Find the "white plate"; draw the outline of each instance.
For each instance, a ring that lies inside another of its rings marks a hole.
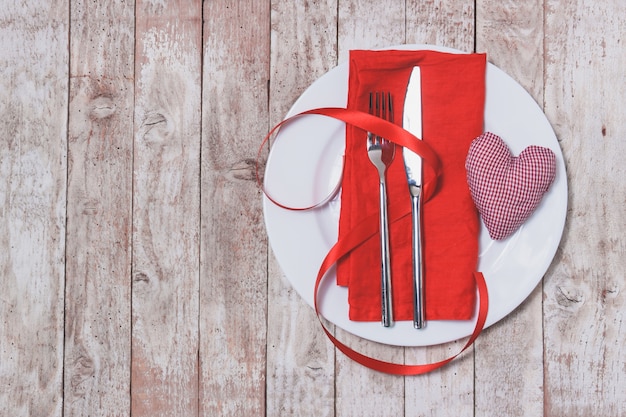
[[[556,136],[544,114],[534,100],[519,84],[497,67],[489,63],[486,75],[485,129],[502,137],[515,155],[529,145],[538,145],[550,148],[557,156],[557,170],[555,180],[536,211],[516,233],[502,241],[491,241],[483,224],[480,237],[479,271],[483,272],[488,286],[490,300],[486,327],[502,319],[522,303],[538,284],[551,263],[561,239],[567,208],[567,185],[564,161]],[[308,206],[320,201],[333,190],[340,178],[346,128],[342,122],[321,116],[306,116],[284,126],[278,134],[268,158],[265,175],[265,186],[271,196],[290,206]],[[315,280],[322,260],[337,239],[340,200],[339,195],[328,204],[309,211],[293,211],[277,207],[265,197],[263,203],[266,226],[271,246],[278,262],[292,286],[309,305],[313,306]],[[344,330],[368,340],[399,346],[428,346],[452,341],[471,335],[475,321],[428,321],[426,329],[419,331],[413,329],[411,321],[397,322],[393,328],[383,328],[379,322],[355,322],[348,319],[347,289],[336,285],[332,269],[320,287],[320,308],[322,315]],[[344,63],[331,70],[312,84],[293,105],[286,117],[317,107],[345,107],[347,98],[348,64]],[[426,45],[402,45],[393,49],[434,49],[451,53],[460,51]]]

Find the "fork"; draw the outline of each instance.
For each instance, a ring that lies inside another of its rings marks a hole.
[[[381,282],[382,304],[382,325],[387,328],[393,325],[393,316],[391,282],[391,270],[389,244],[389,234],[387,210],[386,171],[394,158],[395,152],[395,144],[371,132],[367,132],[367,152],[370,160],[377,170],[379,178],[380,230],[381,258]],[[374,93],[370,92],[369,99],[369,113],[389,121],[393,122],[392,94],[379,92]]]

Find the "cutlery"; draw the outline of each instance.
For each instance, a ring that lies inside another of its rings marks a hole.
[[[394,159],[395,151],[395,143],[372,133],[367,132],[367,152],[370,160],[377,170],[379,179],[380,231],[381,259],[381,282],[382,304],[382,325],[387,328],[393,325],[393,316],[391,282],[391,271],[389,245],[389,235],[387,211],[386,170]],[[390,93],[383,93],[378,92],[369,94],[369,113],[389,121],[393,122],[393,114],[392,99]]]
[[[407,148],[403,148],[403,157],[411,200],[412,214],[412,256],[413,278],[413,301],[414,313],[413,324],[416,329],[421,329],[425,327],[424,310],[422,234],[421,228],[422,216],[422,160],[420,156]],[[403,128],[419,138],[422,139],[422,111],[421,88],[421,74],[420,67],[415,66],[412,71],[409,81],[405,98],[403,117]]]

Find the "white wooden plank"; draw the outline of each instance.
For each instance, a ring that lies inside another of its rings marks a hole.
[[[66,2],[56,1],[47,2],[25,1],[18,4],[5,5],[0,12],[0,41],[2,48],[0,59],[0,228],[0,368],[0,414],[14,416],[61,416],[63,396],[63,332],[65,221],[67,110],[68,106],[68,54],[69,11]]]
[[[477,342],[475,350],[476,376],[475,400],[476,404],[476,416],[508,415],[506,416],[543,416],[543,346],[541,318],[541,302],[542,288],[540,284],[536,289],[520,307],[500,322],[485,330]]]
[[[200,1],[180,3],[164,3],[139,0],[136,4],[136,63],[135,81],[136,95],[134,152],[132,334],[132,397],[131,408],[133,416],[197,415],[198,411],[199,288],[200,192],[199,178],[200,162],[202,6]]]
[[[406,35],[406,16],[405,3],[399,2],[361,1],[351,0],[349,1],[339,1],[338,41],[339,40],[338,48],[339,62],[344,62],[348,60],[350,50],[357,49],[379,49],[405,43]]]
[[[204,3],[204,35],[202,171],[201,302],[201,335],[200,414],[210,416],[265,416],[266,392],[267,288],[267,245],[263,225],[260,193],[256,185],[254,161],[259,144],[268,126],[269,34],[269,1],[213,1]]]
[[[381,378],[336,353],[319,328],[312,310],[292,291],[266,247],[259,193],[252,176],[258,141],[311,82],[347,56],[349,48],[374,48],[399,43],[428,43],[473,50],[473,0],[434,0],[398,3],[326,1],[204,2],[204,78],[200,83],[200,7],[145,0],[137,4],[137,63],[132,50],[134,5],[126,2],[92,3],[18,2],[0,10],[0,138],[0,385],[0,415],[128,415],[130,411],[130,328],[134,329],[133,413],[137,415],[400,415],[506,415],[587,416],[624,414],[623,310],[625,209],[622,155],[626,121],[620,106],[626,93],[621,69],[626,65],[620,18],[626,13],[623,1],[478,2],[476,47],[523,84],[544,108],[558,135],[566,158],[570,190],[568,220],[560,250],[541,287],[514,313],[484,333],[474,349],[441,370],[416,378]],[[436,360],[456,352],[463,342],[425,349],[388,350],[355,340],[353,346],[415,364]],[[134,147],[134,223],[129,225],[129,155]],[[135,226],[134,271],[129,270],[129,233]],[[392,407],[382,410],[383,390],[389,390]],[[202,178],[200,173],[200,126],[202,130]],[[131,102],[135,86],[138,93],[134,114]],[[135,311],[131,322],[130,283]],[[64,302],[66,335],[63,347]]]
[[[473,52],[476,34],[475,21],[476,16],[475,9],[476,2],[468,0],[429,0],[427,1],[407,1],[406,34],[407,43],[434,45],[455,48],[465,52]]]
[[[545,109],[557,132],[568,168],[569,206],[565,233],[560,250],[544,289],[545,385],[545,416],[596,416],[623,415],[626,400],[623,346],[626,339],[624,324],[625,248],[623,237],[626,230],[626,209],[624,203],[626,170],[622,160],[625,153],[626,119],[622,106],[626,92],[623,69],[626,65],[626,48],[623,35],[623,17],[626,13],[626,3],[616,0],[603,2],[550,0],[546,4],[546,48]]]
[[[417,377],[407,378],[405,391],[406,415],[436,415],[438,410],[446,410],[446,414],[457,416],[473,416],[474,392],[474,367],[473,346],[459,357],[439,370]],[[436,45],[455,48],[465,52],[472,52],[474,45],[474,14],[474,1],[463,0],[447,1],[407,2],[407,43]],[[463,339],[455,342],[424,348],[406,348],[406,363],[423,364],[436,362],[457,354],[465,344],[468,339]]]
[[[71,45],[69,137],[68,151],[67,234],[65,340],[64,414],[69,415],[85,415],[100,409],[130,414],[130,301],[132,175],[134,46],[134,5],[116,2],[114,7],[104,3],[76,3],[71,8]]]
[[[541,284],[519,309],[486,331],[476,343],[476,416],[504,415],[511,416],[538,416],[543,414],[543,357]],[[543,2],[538,0],[521,4],[511,1],[488,1],[477,4],[477,52],[486,52],[490,61],[497,65],[525,87],[541,106],[543,99]]]
[[[349,416],[353,415],[366,416],[404,415],[404,378],[373,371],[355,362],[338,351],[337,356],[336,416]],[[339,1],[338,42],[339,54],[342,60],[347,60],[351,49],[375,49],[405,43],[405,6],[403,2],[356,1]],[[358,338],[337,328],[336,335],[350,347],[371,357],[395,363],[404,363],[404,348],[375,343]]]
[[[268,293],[268,344],[267,415],[300,415],[333,416],[335,391],[334,370],[334,348],[323,333],[314,312],[296,293],[290,286],[270,251]],[[302,2],[273,1],[271,8],[271,23],[270,100],[269,104],[271,125],[276,124],[283,118],[291,105],[310,84],[337,63],[336,46],[337,6],[336,1]]]

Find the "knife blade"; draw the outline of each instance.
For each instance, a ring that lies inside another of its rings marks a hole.
[[[424,311],[423,272],[422,251],[421,215],[422,211],[422,158],[409,149],[403,147],[403,157],[411,200],[412,214],[412,254],[413,280],[413,303],[414,311],[413,324],[416,329],[425,328]],[[419,66],[415,66],[412,71],[407,88],[403,113],[403,128],[418,138],[422,139],[422,114],[421,71]]]

